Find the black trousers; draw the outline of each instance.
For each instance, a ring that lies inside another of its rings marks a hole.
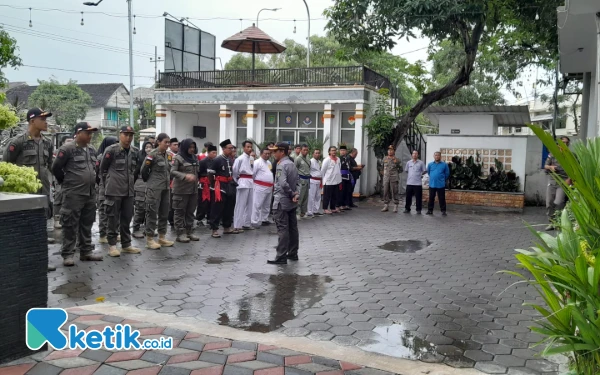
[[[196,214],[196,220],[199,221],[203,220],[205,218],[210,221],[210,218],[211,200],[203,201],[202,198],[202,189],[198,189],[198,200]]]
[[[338,198],[340,185],[324,185],[323,204],[323,210],[335,210],[336,208]]]
[[[446,212],[445,188],[431,188],[430,186],[429,190],[429,194],[428,211],[432,212],[434,208],[435,197],[437,193],[441,212]]]
[[[339,196],[338,202],[337,206],[344,206],[348,207],[352,205],[352,196],[354,188],[353,184],[352,184],[351,180],[342,180],[342,190]]]
[[[232,225],[236,200],[235,189],[233,194],[227,194],[221,191],[221,201],[216,201],[214,191],[211,190],[211,197],[209,222],[212,230],[218,230],[220,224],[222,224],[224,228],[230,228]]]
[[[297,223],[296,208],[289,210],[283,210],[279,207],[274,210],[274,218],[277,228],[278,236],[278,240],[276,261],[283,260],[287,260],[287,257],[298,257],[299,241],[299,233]]]
[[[406,194],[406,201],[405,208],[407,211],[411,210],[413,195],[416,200],[416,208],[417,212],[422,212],[422,205],[423,201],[422,194],[422,185],[407,185]]]

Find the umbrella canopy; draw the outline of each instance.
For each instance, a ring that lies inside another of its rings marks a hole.
[[[255,53],[262,54],[274,54],[281,53],[286,50],[286,47],[273,39],[268,35],[253,24],[252,26],[224,40],[221,47],[237,52]]]

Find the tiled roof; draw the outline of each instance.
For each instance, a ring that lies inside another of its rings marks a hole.
[[[101,83],[99,84],[79,84],[78,86],[84,91],[90,95],[92,99],[91,107],[96,108],[105,107],[111,96],[122,86],[125,86],[121,83]],[[6,99],[8,103],[14,103],[17,98],[19,103],[26,103],[30,95],[36,90],[38,86],[32,86],[22,85],[10,89],[6,91]]]

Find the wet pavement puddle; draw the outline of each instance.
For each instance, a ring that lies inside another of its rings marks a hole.
[[[390,326],[378,326],[373,331],[376,335],[365,344],[359,347],[364,350],[386,355],[414,360],[422,360],[432,356],[438,356],[435,350],[436,346],[406,330],[402,324],[394,324]]]
[[[242,298],[228,305],[226,311],[220,314],[219,324],[249,331],[267,333],[281,328],[284,322],[293,319],[304,310],[310,308],[322,299],[326,292],[326,284],[332,281],[332,277],[313,275],[279,274],[275,275],[255,273],[248,275],[249,279],[248,285],[250,289],[257,288],[263,288],[263,290],[252,296]]]
[[[208,257],[206,260],[206,264],[215,264],[232,263],[239,262],[239,260],[237,259],[228,259],[221,257]]]
[[[78,297],[78,294],[82,293],[88,296],[90,292],[93,292],[93,289],[85,283],[77,282],[70,282],[68,283],[57,286],[53,291],[52,289],[52,294],[61,294]]]
[[[426,248],[431,245],[431,242],[427,240],[400,240],[396,241],[392,241],[377,247],[381,249],[394,252],[405,253],[414,253],[418,251]]]

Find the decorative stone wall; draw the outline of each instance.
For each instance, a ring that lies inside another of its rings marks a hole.
[[[508,171],[512,169],[513,158],[512,157],[512,149],[497,149],[475,148],[443,148],[439,151],[442,153],[442,161],[451,162],[453,157],[456,156],[461,157],[465,161],[472,155],[476,163],[482,165],[482,171],[484,175],[488,175],[490,167],[495,166],[495,159],[503,163],[504,167],[504,170]]]
[[[48,252],[45,207],[46,203],[46,198],[42,196],[0,193],[0,286],[0,338],[0,363],[32,354],[25,344],[26,313],[30,309],[36,307],[47,307],[48,280],[47,276],[48,258]]]
[[[477,206],[492,207],[514,209],[523,209],[525,204],[525,197],[523,193],[484,192],[480,191],[454,190],[446,190],[446,200],[447,204]],[[429,198],[429,193],[428,189],[423,189],[423,198],[424,202],[427,202]]]

